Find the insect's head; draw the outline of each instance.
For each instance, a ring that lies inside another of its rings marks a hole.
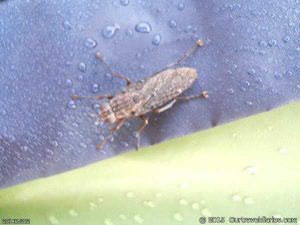
[[[114,112],[113,111],[110,104],[106,102],[107,103],[102,103],[102,105],[100,107],[100,117],[103,122],[110,123],[114,123],[118,120],[117,119]]]

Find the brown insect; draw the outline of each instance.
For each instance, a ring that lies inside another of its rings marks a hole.
[[[194,46],[186,52],[185,52],[181,58],[174,63],[170,64],[165,68],[146,78],[137,82],[133,82],[125,76],[114,72],[111,68],[105,61],[99,52],[96,53],[96,58],[102,61],[113,76],[123,79],[127,82],[127,86],[125,90],[120,92],[115,95],[110,94],[90,97],[85,97],[73,95],[71,99],[76,100],[84,98],[100,99],[107,99],[108,101],[101,104],[99,116],[102,121],[111,124],[115,124],[116,126],[110,129],[110,133],[104,139],[102,144],[98,144],[96,148],[100,149],[107,143],[109,135],[115,132],[119,130],[123,126],[125,121],[134,118],[140,118],[143,122],[136,132],[137,142],[137,150],[140,146],[140,134],[144,128],[148,125],[148,117],[145,115],[150,112],[160,113],[170,108],[179,100],[189,100],[203,97],[204,98],[208,98],[208,91],[203,91],[200,95],[186,96],[178,96],[192,85],[198,76],[196,69],[189,67],[172,68],[187,59],[199,47],[204,45],[203,41],[198,40]]]

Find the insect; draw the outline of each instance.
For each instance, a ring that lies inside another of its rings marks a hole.
[[[108,100],[100,105],[100,111],[98,117],[104,122],[110,124],[114,124],[115,126],[109,130],[109,134],[103,140],[102,144],[97,144],[97,148],[101,149],[108,141],[109,136],[120,129],[124,124],[125,121],[134,118],[140,118],[144,123],[137,129],[136,136],[137,140],[136,147],[138,150],[140,146],[140,134],[144,128],[149,124],[147,114],[151,112],[158,113],[164,112],[173,106],[178,100],[188,100],[200,98],[208,98],[208,91],[203,91],[200,95],[184,96],[178,96],[181,94],[191,86],[198,77],[196,69],[189,67],[182,67],[174,68],[189,57],[200,47],[204,45],[203,40],[198,40],[194,46],[188,50],[174,63],[167,65],[167,67],[144,79],[133,83],[129,78],[121,74],[114,72],[102,56],[100,52],[96,52],[96,58],[102,62],[113,76],[125,80],[127,83],[127,87],[115,95],[110,94],[97,96],[84,96],[72,95],[72,100],[77,100],[85,98],[102,100],[103,98]]]

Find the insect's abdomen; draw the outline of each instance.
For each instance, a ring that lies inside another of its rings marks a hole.
[[[197,72],[194,68],[184,67],[174,69],[169,69],[161,72],[151,77],[146,81],[142,90],[144,94],[149,93],[149,98],[145,104],[145,108],[152,110],[161,106],[167,103],[179,95],[191,86],[197,77]]]

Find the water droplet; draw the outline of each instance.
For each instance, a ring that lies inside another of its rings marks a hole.
[[[249,75],[254,75],[256,73],[255,69],[250,69],[248,72]]]
[[[181,11],[184,10],[185,6],[184,3],[178,3],[177,5],[177,9]]]
[[[152,29],[151,25],[147,22],[141,22],[139,23],[135,26],[135,30],[140,33],[150,33]]]
[[[120,0],[120,2],[123,6],[127,6],[129,4],[129,0]]]
[[[63,25],[65,29],[70,30],[72,29],[72,24],[68,21],[67,20],[63,22]]]
[[[274,39],[269,41],[269,46],[276,46],[277,44],[277,40]]]
[[[161,198],[162,196],[162,194],[160,193],[156,193],[155,196],[157,198]]]
[[[249,197],[245,197],[244,199],[244,203],[247,205],[254,204],[254,200],[253,199]]]
[[[132,192],[127,192],[126,195],[127,198],[131,198],[135,197],[134,193]]]
[[[107,225],[114,225],[114,224],[111,220],[107,218],[107,219],[104,220],[104,224]]]
[[[133,217],[136,222],[140,224],[144,222],[144,220],[141,216],[137,214],[138,215],[136,215]]]
[[[93,202],[90,202],[89,205],[90,210],[94,211],[95,209],[96,211],[97,205],[97,204]]]
[[[261,47],[266,47],[267,45],[268,44],[264,41],[260,41],[259,44]]]
[[[210,210],[206,208],[205,208],[201,210],[202,214],[205,216],[211,216],[212,214]]]
[[[234,90],[232,88],[228,88],[230,89],[227,89],[227,92],[230,94],[234,94]]]
[[[126,31],[126,35],[130,37],[133,36],[133,31],[131,29],[127,29]]]
[[[50,143],[53,147],[58,147],[59,144],[58,141],[54,140],[51,140]]]
[[[70,100],[67,105],[68,108],[71,109],[76,109],[76,106],[75,101],[71,100]]]
[[[285,148],[279,148],[279,153],[283,155],[287,155],[288,154],[288,150]]]
[[[283,37],[284,44],[285,43],[286,43],[290,41],[290,37],[288,36],[287,36]]]
[[[188,188],[188,184],[186,183],[182,183],[178,186],[182,189],[187,189]]]
[[[68,87],[72,87],[73,86],[73,82],[69,79],[67,79],[66,82],[66,86]]]
[[[184,199],[180,199],[179,202],[179,204],[184,206],[187,205],[188,205],[188,201]]]
[[[175,28],[177,25],[176,21],[174,20],[170,20],[168,24],[170,28]]]
[[[274,75],[275,79],[280,80],[284,77],[283,76],[282,73],[277,73]]]
[[[253,106],[254,104],[254,103],[248,100],[247,102],[246,100],[246,104],[250,106]]]
[[[120,214],[119,216],[122,220],[126,220],[127,218],[127,216],[123,214]]]
[[[179,213],[175,213],[173,216],[173,218],[177,221],[183,221],[183,216]]]
[[[253,166],[248,166],[245,170],[248,174],[253,175],[257,172],[257,168]]]
[[[160,44],[161,40],[161,35],[157,34],[156,34],[153,36],[152,43],[157,46]]]
[[[29,149],[28,146],[21,146],[20,149],[25,152]]]
[[[85,41],[85,46],[92,49],[93,47],[94,49],[97,45],[97,43],[94,39],[90,38],[87,38]]]
[[[142,203],[146,206],[151,207],[149,208],[154,208],[155,207],[155,203],[152,201],[147,200],[149,201],[145,201]]]
[[[102,36],[108,39],[112,38],[120,28],[121,27],[117,24],[113,25],[115,26],[108,25],[110,26],[106,26],[103,30],[102,34],[104,35]]]
[[[70,208],[69,213],[72,217],[77,217],[78,215],[77,211],[75,209],[71,209]]]
[[[192,209],[195,210],[199,210],[200,208],[200,207],[199,203],[193,203],[192,205]]]
[[[99,90],[99,85],[97,83],[93,83],[95,84],[92,84],[92,91],[93,93],[97,93]]]
[[[54,224],[59,224],[59,222],[57,218],[53,215],[52,215],[48,217],[48,219],[50,223],[56,225]]]
[[[48,157],[53,155],[54,154],[53,150],[47,148],[45,151],[46,152]]]
[[[232,196],[232,200],[235,202],[241,202],[242,198],[237,194],[235,194]]]
[[[84,62],[80,62],[78,66],[78,68],[81,72],[85,73],[83,72],[86,72],[86,66]]]

